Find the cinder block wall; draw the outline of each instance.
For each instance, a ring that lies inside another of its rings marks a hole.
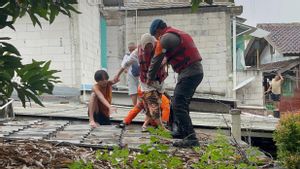
[[[155,19],[158,18],[165,20],[168,25],[185,31],[192,36],[203,58],[204,76],[202,84],[198,87],[197,91],[201,93],[214,94],[228,98],[232,98],[232,80],[228,78],[232,71],[231,42],[231,24],[230,17],[231,13],[228,7],[219,7],[213,8],[204,8],[196,13],[191,13],[191,9],[187,8],[155,10],[138,10],[136,15],[136,11],[127,11],[127,17],[120,20],[125,26],[119,24],[118,28],[120,29],[125,28],[123,37],[126,37],[126,42],[134,41],[138,41],[143,33],[148,33],[151,22]],[[169,76],[166,81],[166,87],[172,89],[174,88],[177,76],[169,67]],[[115,32],[111,32],[108,36],[115,36],[121,31],[117,29]],[[115,65],[119,65],[120,61],[110,64]],[[118,53],[119,57],[124,53]],[[115,44],[119,44],[119,42]]]
[[[99,9],[97,5],[91,5],[86,2],[88,1],[78,1],[78,9],[83,13],[75,16],[79,17],[77,21],[78,23],[78,31],[75,31],[74,34],[78,34],[78,40],[76,45],[78,45],[77,49],[81,50],[73,55],[78,55],[79,60],[75,60],[76,67],[80,69],[81,73],[76,73],[76,79],[81,79],[80,84],[94,84],[94,72],[101,68],[101,60],[100,37],[100,14]]]
[[[125,41],[125,26],[124,22],[125,20],[124,15],[125,17],[124,12],[116,11],[105,11],[105,16],[107,23],[107,67],[109,76],[112,78],[115,76],[120,68],[122,59],[126,52],[128,52],[127,48],[127,44]],[[119,85],[126,85],[126,76],[127,75],[123,74],[119,83]]]
[[[29,63],[32,59],[39,60],[52,60],[51,69],[61,70],[61,72],[57,74],[61,79],[62,83],[56,85],[79,88],[81,83],[93,83],[93,75],[95,71],[100,68],[100,57],[99,26],[100,16],[98,6],[91,6],[86,3],[86,1],[79,1],[79,4],[75,8],[82,12],[82,14],[73,14],[71,18],[61,14],[57,16],[53,24],[49,25],[49,23],[40,18],[42,25],[42,29],[37,25],[33,26],[29,16],[26,16],[17,20],[16,24],[14,24],[16,31],[7,28],[0,30],[1,36],[7,36],[12,38],[9,42],[16,46],[21,53],[24,63]]]
[[[50,24],[41,19],[42,29],[37,25],[34,27],[28,15],[20,19],[18,19],[15,25],[16,31],[14,31],[8,28],[3,29],[0,31],[2,36],[7,36],[13,38],[9,42],[16,46],[21,54],[23,59],[23,63],[30,63],[32,59],[39,60],[52,60],[51,68],[61,70],[61,72],[57,74],[61,77],[62,83],[68,85],[73,85],[74,75],[72,69],[73,66],[71,60],[71,37],[69,29],[70,29],[70,21],[67,16],[59,15],[51,26]]]

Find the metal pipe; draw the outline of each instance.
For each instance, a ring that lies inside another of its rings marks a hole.
[[[15,100],[11,98],[9,102],[8,102],[4,105],[0,107],[0,110],[3,110],[5,108]]]
[[[232,74],[233,82],[233,89],[235,89],[237,82],[237,78],[236,67],[237,69],[236,60],[237,62],[236,56],[237,58],[236,53],[236,18],[237,17],[233,16],[232,20],[233,38],[232,47],[233,45],[232,49],[233,59],[233,76]],[[232,90],[233,92],[233,99],[236,99],[236,90]]]
[[[127,49],[128,40],[127,31],[127,9],[125,9],[125,22],[124,20],[125,24],[125,41],[124,50],[126,53]]]
[[[136,34],[135,36],[137,37],[135,37],[136,39],[136,44],[138,44],[138,30],[137,32],[138,26],[138,11],[136,8],[136,22],[135,27],[136,25],[136,32],[135,30]]]
[[[257,68],[258,70],[260,66],[259,67],[260,63],[260,58],[259,53],[259,49],[260,48],[256,49],[256,58],[257,62],[256,60]]]

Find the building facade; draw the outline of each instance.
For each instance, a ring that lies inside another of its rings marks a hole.
[[[105,10],[108,29],[108,40],[112,44],[108,46],[108,60],[110,60],[110,64],[108,64],[108,72],[112,75],[116,74],[116,71],[119,69],[121,60],[126,50],[126,44],[129,42],[134,42],[139,43],[139,40],[142,34],[148,33],[151,22],[155,19],[159,18],[164,20],[168,25],[185,31],[191,35],[203,58],[204,78],[201,84],[197,89],[197,93],[216,97],[227,98],[233,98],[232,67],[232,17],[238,15],[242,12],[242,7],[225,5],[203,6],[196,12],[192,14],[189,2],[167,3],[162,2],[158,3],[153,2],[149,3],[145,2],[130,3],[123,8],[111,9],[107,9]],[[166,88],[171,90],[175,87],[177,76],[170,66],[169,70],[169,75],[166,81]]]
[[[271,23],[267,24],[257,24],[257,31],[251,33],[252,37],[245,50],[245,64],[248,66],[243,70],[238,71],[240,81],[254,77],[254,79],[244,86],[237,90],[238,99],[244,104],[249,105],[264,106],[270,102],[269,96],[265,94],[270,82],[278,72],[282,74],[284,78],[284,82],[282,85],[282,97],[281,101],[282,105],[281,107],[283,111],[297,109],[299,109],[300,101],[299,97],[300,73],[300,44],[300,23]]]
[[[2,29],[0,32],[3,36],[11,37],[10,43],[16,46],[21,54],[23,63],[29,63],[33,59],[41,61],[44,60],[46,61],[51,60],[50,68],[54,69],[62,71],[55,75],[60,76],[62,83],[55,84],[60,87],[74,88],[79,89],[82,84],[90,83],[91,84],[94,82],[93,77],[95,71],[101,67],[100,51],[101,53],[100,44],[100,14],[98,4],[89,4],[88,1],[79,1],[75,8],[82,13],[80,14],[72,13],[72,17],[68,17],[62,14],[58,15],[51,26],[46,20],[40,19],[43,28],[37,26],[33,26],[32,22],[28,16],[24,16],[23,18],[19,18],[15,24],[16,32],[8,28]]]

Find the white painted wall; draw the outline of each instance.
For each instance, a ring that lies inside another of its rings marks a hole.
[[[238,81],[237,84],[239,84],[244,81],[252,77],[255,77],[255,79],[251,82],[245,86],[237,90],[237,100],[240,101],[236,104],[241,105],[245,105],[262,106],[264,105],[263,98],[264,93],[263,84],[263,78],[262,73],[261,71],[257,71],[248,70],[244,71],[241,71],[237,72],[237,77]]]
[[[15,25],[16,31],[7,28],[0,30],[1,36],[7,36],[12,38],[9,42],[16,46],[22,55],[23,63],[29,63],[32,59],[39,60],[52,60],[51,69],[61,70],[62,71],[56,74],[61,78],[62,83],[56,85],[59,86],[74,87],[79,88],[81,83],[93,83],[93,75],[96,70],[100,68],[100,54],[99,29],[100,15],[97,6],[90,6],[84,1],[80,1],[76,8],[83,13],[81,15],[73,14],[71,18],[61,14],[57,16],[53,24],[49,25],[49,23],[41,19],[40,20],[42,24],[42,29],[37,25],[34,27],[29,17],[28,16],[18,19]]]
[[[81,83],[86,84],[94,84],[94,72],[101,68],[101,64],[100,33],[100,15],[99,10],[97,5],[91,7],[86,1],[82,1],[78,1],[78,7],[82,14],[78,15],[78,26],[79,38],[80,58],[80,64],[81,74],[76,77],[77,78],[81,77]]]
[[[23,63],[30,63],[32,59],[39,60],[52,60],[51,68],[61,70],[61,72],[57,74],[61,77],[62,83],[61,85],[73,85],[74,74],[72,73],[71,54],[70,45],[71,47],[70,30],[70,21],[68,17],[63,15],[59,15],[56,19],[53,24],[49,25],[49,23],[41,19],[42,29],[37,25],[34,27],[28,15],[20,19],[18,19],[15,25],[16,31],[7,28],[0,30],[1,36],[7,36],[12,38],[9,42],[16,46],[21,54],[23,59]]]
[[[125,54],[124,49],[125,44],[123,44],[123,33],[119,26],[108,26],[107,31],[107,57],[108,57],[107,61],[107,65],[109,76],[112,78],[116,75],[121,66],[121,62]],[[124,85],[126,84],[125,76],[123,75],[121,79],[121,83],[118,83]]]

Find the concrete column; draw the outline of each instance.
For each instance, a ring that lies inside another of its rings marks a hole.
[[[231,131],[232,135],[236,140],[239,143],[241,140],[241,110],[237,109],[233,109],[230,111],[232,123],[231,124]]]

